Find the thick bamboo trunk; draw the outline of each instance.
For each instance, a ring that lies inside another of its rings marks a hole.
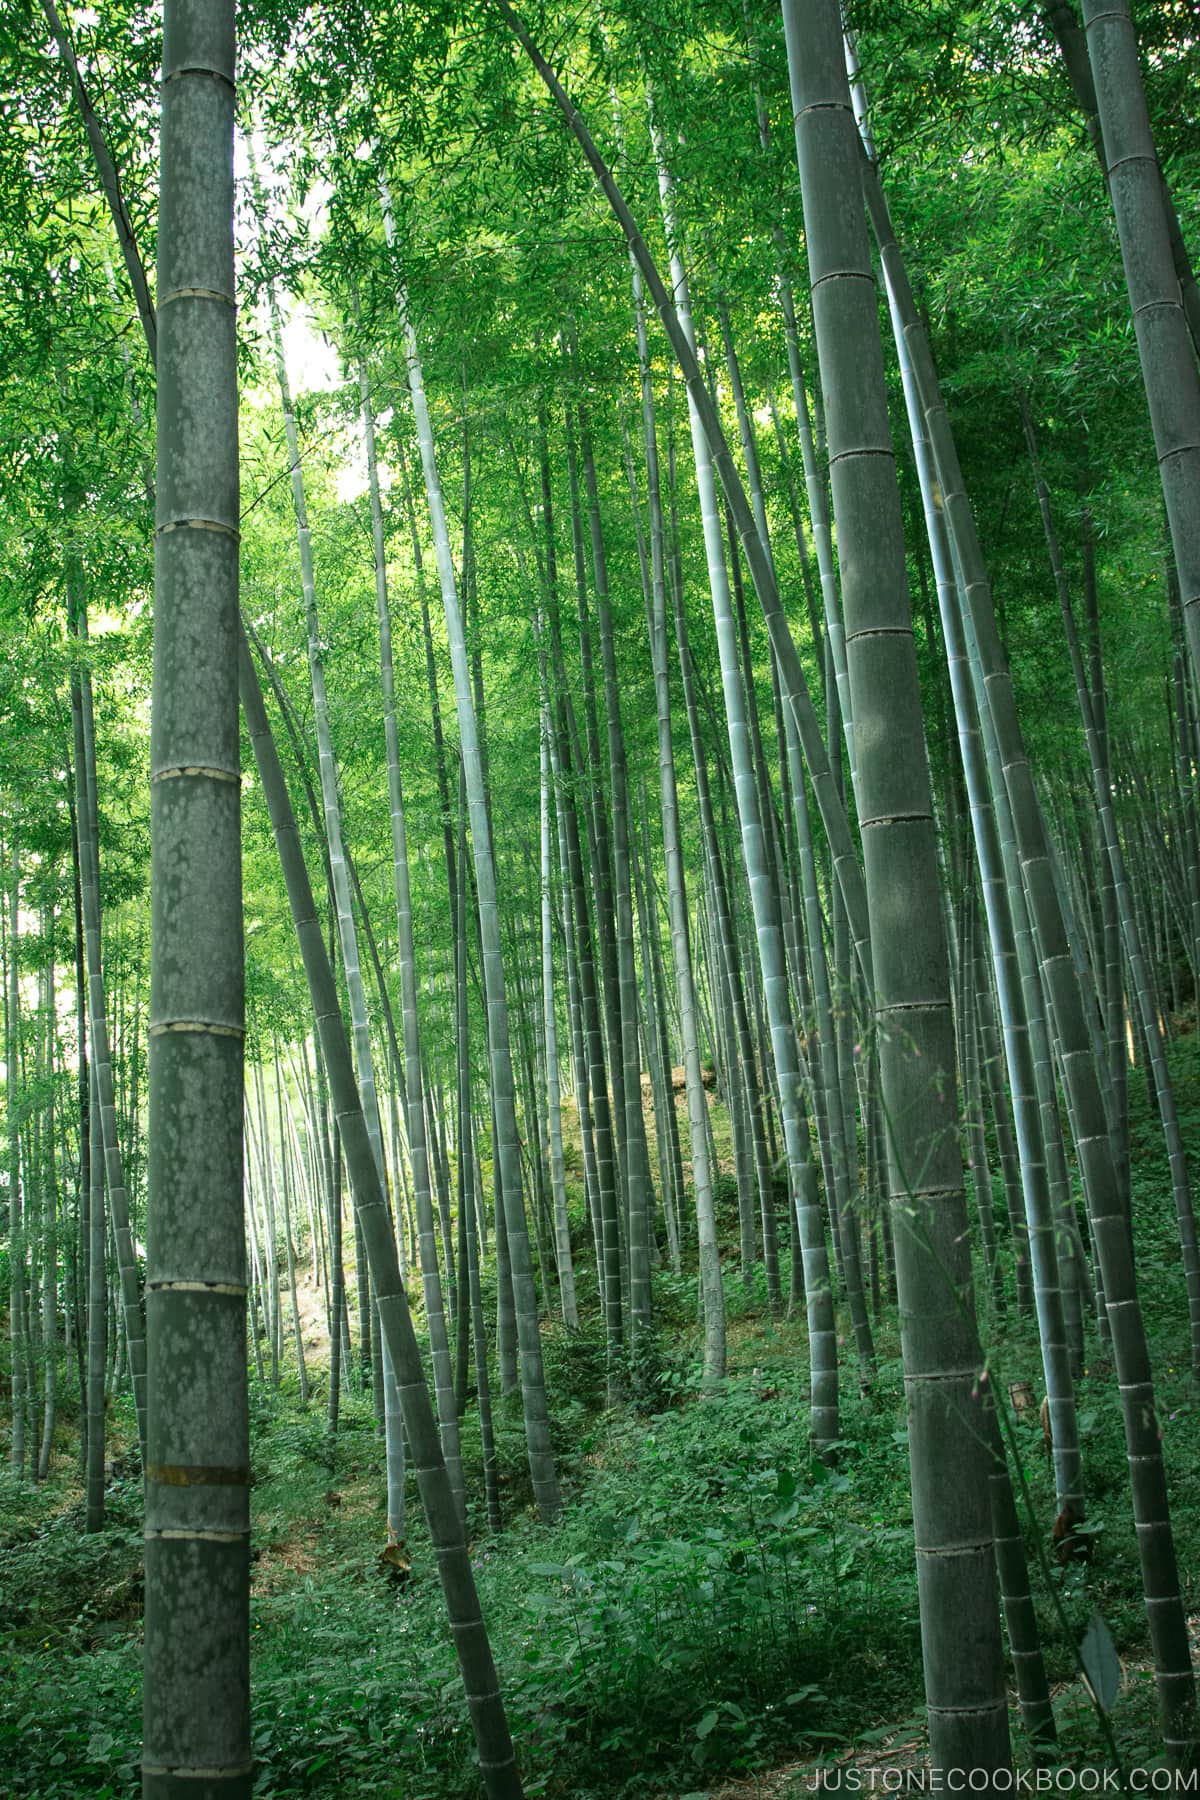
[[[937,1771],[1008,1771],[1011,1759],[993,1556],[989,1486],[957,1118],[953,1021],[897,481],[890,437],[875,287],[859,184],[860,147],[847,84],[838,0],[784,0],[783,9],[817,348],[828,421],[833,508],[838,540],[856,747],[857,792],[871,921],[881,1078],[889,1132],[889,1173],[909,1410],[910,1461],[932,1767]]]
[[[233,0],[168,1],[164,15],[160,208],[158,226],[158,356],[154,684],[151,735],[152,966],[149,1035],[149,1193],[147,1227],[147,1418],[143,1792],[147,1800],[166,1800],[193,1783],[230,1800],[248,1798],[253,1780],[249,1699],[249,1439],[245,1339],[246,1281],[242,1142],[244,1009],[240,831],[240,753],[237,703],[238,465],[233,216],[234,16]]]
[[[1129,0],[1083,0],[1083,18],[1103,150],[1103,163],[1116,221],[1176,567],[1194,674],[1200,680],[1200,374],[1173,255],[1165,191],[1154,147]]]
[[[877,174],[864,164],[866,198],[890,285],[895,293],[943,497],[943,508],[961,570],[968,653],[978,665],[980,690],[996,745],[994,799],[1001,786],[1006,791],[1041,973],[1051,997],[1062,1068],[1087,1196],[1116,1367],[1163,1728],[1169,1757],[1186,1762],[1196,1735],[1195,1690],[1172,1535],[1161,1441],[1155,1416],[1153,1380],[1130,1245],[1128,1223],[1111,1142],[1109,1115],[1028,757],[1022,739],[1011,679],[999,639],[986,568],[928,342],[915,305]]]

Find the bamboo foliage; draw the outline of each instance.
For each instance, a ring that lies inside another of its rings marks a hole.
[[[990,345],[976,260],[1072,181],[1080,122],[1048,122],[999,203],[970,106],[954,178],[986,201],[949,257],[937,249],[952,208],[908,176],[912,96],[889,78],[890,51],[927,42],[935,22],[875,18],[860,50],[831,0],[783,0],[781,15],[647,39],[620,11],[555,39],[577,93],[608,100],[614,164],[508,0],[490,0],[480,32],[438,15],[425,37],[314,13],[274,68],[255,64],[255,112],[288,160],[287,198],[259,216],[244,367],[276,362],[284,424],[246,387],[239,503],[232,316],[232,22],[225,0],[171,0],[163,94],[160,329],[76,28],[42,0],[49,33],[29,66],[78,111],[159,379],[159,478],[120,479],[80,347],[112,338],[123,462],[135,473],[150,368],[121,344],[129,301],[96,287],[104,220],[74,200],[37,241],[67,327],[30,391],[29,519],[0,544],[0,583],[17,571],[44,665],[1,667],[0,719],[30,717],[0,798],[8,1364],[13,1478],[56,1478],[78,1442],[88,1530],[121,1516],[105,1455],[137,1415],[147,1482],[146,1791],[249,1791],[246,1367],[272,1409],[306,1405],[337,1487],[348,1433],[375,1419],[393,1575],[425,1546],[407,1508],[420,1492],[489,1795],[522,1791],[466,1534],[501,1531],[530,1499],[543,1532],[593,1479],[569,1432],[583,1407],[625,1421],[702,1389],[706,1417],[749,1355],[743,1316],[811,1382],[797,1429],[832,1468],[859,1418],[889,1405],[895,1325],[903,1356],[922,1645],[935,1770],[1011,1771],[999,1610],[1034,1759],[1058,1754],[1018,1500],[1053,1494],[1058,1559],[1086,1557],[1091,1395],[1115,1375],[1167,1760],[1195,1757],[1194,1688],[1137,1265],[1179,1232],[1163,1295],[1188,1301],[1192,1363],[1200,1357],[1200,1286],[1181,1080],[1200,964],[1200,672],[1189,526],[1196,283],[1150,131],[1128,7],[1058,5],[971,20],[963,90],[993,94],[1001,46],[1049,93],[1065,72],[1111,185],[1168,507],[1169,545],[1154,535],[1119,383],[1083,379],[1098,343],[1121,369],[1123,299],[1046,355],[1048,272],[1012,243]],[[143,492],[157,504],[149,1136],[143,1120],[140,815],[122,787],[138,764],[139,636],[134,524]],[[996,1373],[1013,1346],[1042,1372],[1048,1475],[1024,1479]],[[241,945],[233,648],[259,778],[246,809],[248,945]],[[895,451],[863,201],[878,241],[912,453]],[[322,393],[286,339],[310,307],[343,363]],[[1158,108],[1193,46],[1164,18],[1145,69]],[[918,307],[883,192],[893,168],[922,257]],[[1080,309],[1105,291],[1102,225],[1062,289]],[[400,93],[434,42],[455,74],[433,101]],[[1002,466],[1015,380],[1033,481]],[[933,360],[943,344],[977,517]],[[136,120],[113,83],[122,154],[138,169]],[[263,799],[301,953],[282,947],[279,883]],[[995,148],[1027,138],[1005,89]],[[284,776],[249,643],[283,725]],[[531,1488],[505,1462],[519,1417]],[[569,132],[535,131],[544,87]],[[240,531],[248,619],[234,620]],[[863,66],[880,70],[877,116],[868,115]],[[325,869],[314,900],[300,833]],[[520,181],[500,179],[520,125]],[[773,136],[792,112],[797,160]],[[137,1256],[149,1254],[144,1333]]]

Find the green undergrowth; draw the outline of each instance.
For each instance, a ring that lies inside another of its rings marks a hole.
[[[656,1412],[593,1413],[562,1464],[569,1502],[554,1528],[538,1526],[522,1503],[518,1420],[506,1400],[498,1409],[501,1467],[519,1512],[503,1538],[475,1537],[475,1565],[530,1793],[614,1793],[677,1780],[688,1788],[798,1746],[832,1744],[864,1722],[863,1703],[911,1710],[919,1649],[913,1596],[896,1606],[890,1570],[904,1559],[907,1519],[885,1514],[883,1465],[901,1463],[893,1437],[900,1385],[891,1371],[887,1406],[871,1405],[832,1471],[809,1455],[802,1374],[780,1362]],[[258,1791],[264,1794],[468,1795],[478,1790],[459,1686],[424,1532],[413,1524],[408,1580],[379,1560],[384,1540],[378,1447],[367,1405],[351,1400],[333,1455],[318,1412],[259,1392],[254,1473],[255,1576],[252,1606]],[[0,1617],[23,1594],[21,1621],[5,1633],[0,1759],[14,1794],[42,1797],[135,1792],[139,1686],[137,1617],[110,1617],[137,1578],[140,1548],[136,1489],[110,1491],[111,1530],[88,1540],[73,1510],[16,1533],[0,1562]],[[467,1430],[468,1468],[479,1448]],[[561,1354],[587,1361],[580,1345]]]
[[[655,1274],[656,1340],[624,1373],[623,1404],[609,1410],[603,1338],[581,1269],[585,1329],[573,1337],[548,1324],[543,1345],[566,1506],[552,1528],[533,1517],[518,1399],[494,1399],[504,1534],[486,1534],[476,1408],[463,1421],[473,1557],[528,1793],[550,1797],[707,1796],[731,1775],[841,1753],[920,1713],[921,1681],[903,1388],[892,1310],[878,1324],[879,1374],[861,1393],[846,1332],[841,1439],[828,1463],[815,1459],[809,1442],[803,1320],[770,1318],[760,1270],[744,1285],[734,1259],[725,1266],[732,1376],[714,1393],[700,1390],[695,1272]],[[347,1392],[336,1445],[327,1438],[320,1370],[307,1409],[291,1386],[253,1389],[253,1673],[257,1794],[453,1800],[480,1792],[456,1668],[416,1494],[410,1497],[409,1571],[385,1560],[382,1454],[368,1395]],[[0,1797],[27,1800],[135,1795],[140,1728],[141,1498],[135,1480],[110,1485],[107,1530],[90,1538],[65,1469],[41,1490],[0,1485]],[[1067,1766],[1104,1762],[1105,1745],[1079,1678],[1077,1647],[1099,1613],[1125,1666],[1111,1724],[1127,1764],[1148,1762],[1156,1752],[1154,1697],[1111,1356],[1089,1320],[1088,1370],[1078,1393],[1093,1560],[1061,1569],[1049,1554],[1054,1490],[1035,1405],[1011,1417],[1028,1496],[1025,1534]],[[1161,1136],[1134,1087],[1135,1232],[1185,1596],[1200,1588],[1200,1425],[1190,1373],[1176,1230]],[[982,1375],[1004,1400],[1015,1382],[1043,1393],[1035,1328],[1010,1307],[986,1325]],[[1177,1045],[1181,1109],[1191,1144],[1200,1149],[1196,1039]],[[113,1417],[115,1441],[129,1439],[124,1402]],[[63,1443],[72,1435],[70,1396],[64,1396]]]
[[[527,1507],[518,1411],[498,1403],[499,1456],[511,1526],[501,1538],[473,1535],[477,1576],[530,1794],[704,1793],[721,1778],[776,1761],[829,1754],[920,1708],[920,1672],[901,1375],[894,1356],[883,1361],[871,1395],[845,1394],[842,1441],[830,1467],[811,1457],[796,1327],[745,1314],[740,1338],[748,1366],[710,1397],[688,1384],[672,1405],[600,1413],[570,1399],[571,1443],[562,1456],[567,1505],[554,1528],[538,1526]],[[384,1527],[379,1447],[368,1401],[351,1396],[332,1453],[319,1409],[256,1390],[252,1631],[259,1794],[378,1794],[421,1800],[478,1793],[459,1685],[423,1527],[413,1518],[407,1579],[381,1561]],[[135,1482],[110,1487],[108,1530],[86,1538],[78,1505],[19,1522],[0,1557],[0,1793],[40,1800],[135,1794],[140,1695],[140,1503]],[[1073,1682],[1073,1649],[1094,1610],[1103,1612],[1131,1669],[1117,1724],[1131,1755],[1152,1744],[1152,1692],[1135,1666],[1144,1637],[1118,1427],[1104,1392],[1081,1395],[1092,1519],[1100,1526],[1095,1565],[1048,1573],[1068,1628],[1042,1591],[1039,1604],[1053,1679]],[[1168,1428],[1185,1581],[1197,1555],[1196,1514],[1176,1465],[1195,1447],[1194,1415],[1182,1383]],[[1053,1514],[1039,1425],[1016,1421],[1038,1523],[1028,1534],[1033,1553]],[[586,1386],[596,1358],[588,1336],[550,1351]],[[1090,1713],[1075,1704],[1065,1754],[1100,1754]],[[1014,1329],[1004,1362],[1016,1374],[1034,1348]],[[469,1417],[464,1446],[470,1472],[479,1448]]]

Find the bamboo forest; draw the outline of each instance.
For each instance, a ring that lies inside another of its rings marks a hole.
[[[1177,0],[0,0],[0,1799],[797,1800],[809,1793],[1173,1795],[1200,1791],[1200,1243],[1200,6]]]

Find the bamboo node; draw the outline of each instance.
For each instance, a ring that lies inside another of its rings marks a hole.
[[[148,1037],[162,1036],[172,1033],[201,1033],[235,1038],[240,1041],[245,1039],[245,1027],[212,1021],[179,1020],[153,1023],[148,1027]]]
[[[206,76],[227,86],[231,92],[236,93],[236,84],[233,78],[223,70],[207,65],[183,64],[169,71],[163,70],[161,84],[164,88],[171,82],[188,75]]]
[[[155,536],[163,536],[178,529],[193,529],[208,530],[228,536],[236,543],[240,543],[240,531],[226,522],[202,518],[184,517],[162,522],[156,526]]]
[[[250,1470],[245,1466],[148,1464],[145,1474],[146,1482],[158,1485],[177,1487],[222,1486],[245,1486],[249,1484]]]
[[[174,765],[157,770],[149,776],[151,786],[161,781],[183,777],[204,777],[241,786],[241,773],[206,765]]]
[[[174,289],[159,295],[157,299],[157,308],[161,312],[163,306],[177,300],[193,298],[215,300],[236,310],[236,302],[233,296],[214,289],[193,286]]]

